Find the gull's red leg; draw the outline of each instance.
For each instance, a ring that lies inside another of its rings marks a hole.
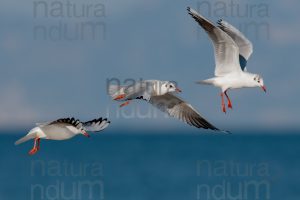
[[[231,108],[232,110],[232,104],[230,99],[228,95],[227,96],[227,91],[224,92],[228,101],[228,108]]]
[[[226,113],[226,109],[224,99],[224,94],[222,91],[221,95],[222,103],[222,110],[225,114]]]
[[[113,99],[115,100],[120,100],[125,98],[127,96],[125,94],[122,94],[118,95],[118,96]]]
[[[40,148],[40,138],[38,138],[37,143],[37,152]]]
[[[38,150],[37,145],[38,142],[39,144],[39,138],[36,137],[34,140],[34,146],[29,152],[30,155],[34,155]]]
[[[130,102],[131,101],[126,101],[126,102],[120,105],[120,107],[123,107],[129,104]]]

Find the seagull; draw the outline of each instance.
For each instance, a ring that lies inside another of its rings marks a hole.
[[[266,92],[266,88],[264,84],[263,78],[258,74],[248,73],[246,67],[247,62],[251,55],[253,51],[253,47],[251,42],[238,30],[233,26],[227,22],[222,19],[218,21],[218,26],[216,26],[208,20],[194,10],[188,7],[188,14],[192,16],[199,25],[206,31],[212,42],[214,47],[215,61],[215,77],[197,82],[197,83],[211,85],[221,88],[222,110],[226,114],[226,109],[224,100],[224,96],[226,96],[228,103],[228,108],[232,108],[232,104],[227,92],[230,88],[231,89],[258,87],[262,88],[263,91]]]
[[[94,132],[98,132],[106,128],[110,123],[106,118],[102,118],[96,119],[86,122],[82,122],[77,119],[71,118],[62,118],[55,121],[43,123],[37,123],[35,128],[31,129],[28,134],[15,142],[15,145],[18,145],[27,141],[34,138],[34,144],[33,148],[29,152],[29,154],[32,155],[38,152],[40,148],[40,139],[61,140],[66,140],[71,138],[77,135],[81,134],[87,137],[91,136],[86,132],[89,131]]]
[[[144,100],[148,102],[162,111],[166,113],[170,116],[178,119],[192,126],[199,128],[209,129],[217,131],[222,131],[217,128],[204,119],[198,111],[197,111],[189,104],[172,93],[181,92],[174,82],[169,81],[151,80],[145,80],[129,85],[125,86],[115,85],[109,85],[108,91],[109,95],[113,98],[113,100],[124,102],[119,106],[122,107],[128,105],[130,101],[135,99]]]

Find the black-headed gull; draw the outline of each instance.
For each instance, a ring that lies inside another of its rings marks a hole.
[[[241,32],[231,25],[223,20],[219,20],[218,23],[219,26],[216,26],[208,20],[194,10],[188,7],[188,12],[208,34],[213,44],[214,48],[215,60],[216,64],[215,69],[215,77],[205,80],[197,82],[203,84],[213,85],[222,89],[221,95],[222,99],[222,109],[225,114],[226,112],[224,98],[224,94],[228,101],[228,107],[232,109],[232,104],[230,99],[227,94],[228,89],[233,89],[251,87],[260,87],[266,92],[263,79],[260,75],[247,72],[246,67],[247,61],[251,55],[253,51],[252,44]]]
[[[34,146],[29,152],[30,156],[34,154],[39,150],[40,146],[40,139],[60,140],[64,140],[69,139],[77,135],[81,134],[87,137],[90,137],[87,131],[96,132],[100,131],[106,128],[110,123],[106,118],[104,119],[101,118],[92,120],[87,122],[81,122],[73,118],[63,118],[55,121],[43,123],[38,123],[36,127],[29,131],[27,135],[15,142],[15,145],[18,145],[31,139],[34,139]]]
[[[182,92],[176,86],[173,82],[168,81],[150,80],[144,80],[131,85],[126,86],[112,85],[109,86],[109,94],[114,100],[126,102],[119,105],[122,107],[129,104],[130,100],[138,99],[145,100],[162,111],[167,113],[168,115],[178,119],[194,127],[215,130],[219,131],[219,129],[214,126],[207,121],[201,116],[199,112],[195,110],[192,106],[173,94],[175,92]]]

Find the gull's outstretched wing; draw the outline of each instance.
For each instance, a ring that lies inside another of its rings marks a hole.
[[[82,126],[83,126],[81,121],[72,117],[73,118],[62,118],[55,121],[53,121],[49,123],[49,122],[38,124],[36,124],[40,127],[42,127],[48,125],[53,125],[62,126],[69,125],[74,127],[80,130],[81,128],[82,130]]]
[[[98,118],[100,119],[96,119],[89,121],[83,123],[83,126],[86,131],[97,132],[98,132],[108,127],[110,123],[111,122],[106,119],[108,118]]]
[[[239,30],[227,22],[221,19],[217,22],[219,26],[219,28],[220,28],[228,34],[235,42],[238,45],[239,49],[239,59],[240,65],[243,71],[245,70],[247,63],[248,60],[253,52],[253,46],[251,42],[251,41],[248,40],[244,34],[239,31]]]
[[[164,95],[151,97],[150,101],[149,101],[152,105],[156,107],[162,111],[167,113],[171,116],[180,120],[190,125],[195,127],[200,128],[215,130],[220,130],[214,126],[207,121],[189,104],[185,102],[178,97],[172,94],[169,94],[169,93]]]
[[[154,91],[154,87],[159,83],[157,80],[148,80],[146,81],[142,81],[134,83],[130,85],[125,86],[111,85],[109,87],[109,93],[112,98],[116,98],[119,95],[123,94],[126,96],[120,100],[123,101],[137,99],[143,99],[149,101],[149,100],[151,96]]]
[[[239,48],[230,36],[218,27],[213,24],[208,20],[194,10],[188,7],[187,9],[189,14],[195,19],[202,28],[206,31],[210,38],[213,44],[214,48],[215,62],[216,62],[215,71],[215,76],[223,76],[229,73],[236,72],[240,72],[242,71],[240,67],[239,60]]]

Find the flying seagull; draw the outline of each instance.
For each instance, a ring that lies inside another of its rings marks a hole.
[[[224,100],[224,96],[226,96],[228,103],[228,108],[232,108],[232,104],[230,99],[227,94],[228,89],[248,88],[255,87],[261,87],[264,92],[266,92],[266,88],[263,79],[260,75],[247,72],[246,66],[247,62],[253,51],[252,43],[238,30],[227,22],[222,20],[218,20],[218,26],[216,26],[208,20],[194,10],[188,7],[188,12],[202,28],[206,31],[212,42],[214,47],[215,61],[215,77],[197,82],[201,84],[206,84],[221,88],[222,107],[222,111],[226,114],[226,109]]]
[[[37,123],[35,128],[29,131],[27,135],[15,142],[15,145],[18,145],[31,139],[34,139],[34,146],[29,152],[30,155],[37,153],[40,148],[40,139],[61,140],[66,140],[71,138],[77,135],[81,134],[87,137],[90,137],[87,131],[96,132],[100,131],[106,128],[110,123],[106,118],[102,118],[96,119],[86,122],[81,122],[73,118],[63,118],[55,121],[43,123]]]
[[[162,111],[166,113],[170,116],[178,119],[192,126],[199,128],[209,129],[217,131],[221,131],[211,124],[202,117],[200,113],[196,110],[189,104],[180,98],[175,95],[174,92],[181,92],[181,90],[176,86],[174,82],[169,81],[149,80],[144,80],[131,85],[126,86],[112,85],[109,86],[109,94],[114,100],[124,102],[119,106],[121,107],[125,106],[129,104],[131,100],[137,99],[144,100],[148,102]]]

